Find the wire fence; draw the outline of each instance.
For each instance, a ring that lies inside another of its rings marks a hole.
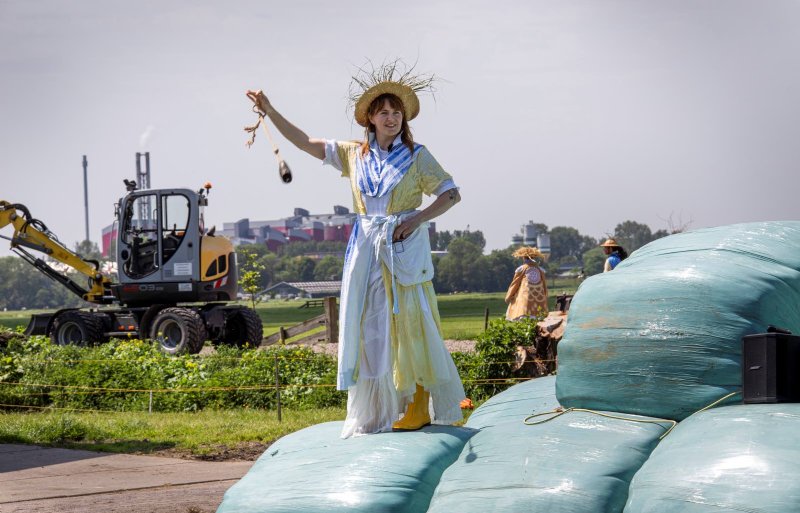
[[[274,407],[281,420],[281,395],[292,394],[317,389],[336,389],[336,383],[291,382],[286,384],[281,377],[279,359],[276,354],[274,362],[274,382],[254,385],[221,386],[127,387],[114,387],[56,383],[46,383],[22,381],[0,381],[0,396],[8,400],[0,403],[0,408],[10,410],[79,412],[84,413],[127,413],[147,410],[150,414],[157,410],[158,396],[186,394],[264,393],[269,394],[270,400],[265,402]],[[123,363],[133,365],[141,363],[141,359],[88,359],[84,360],[66,359],[35,360],[28,360],[25,364],[44,365],[103,365]],[[72,400],[84,401],[88,397],[120,399],[126,397],[125,408],[110,409],[98,408],[86,408],[64,405]],[[509,377],[461,379],[464,385],[487,385],[508,386],[533,379],[537,376],[507,376]],[[489,366],[493,365],[521,367],[525,364],[556,364],[557,359],[536,359],[523,360],[484,360],[462,363],[467,366]],[[312,357],[280,357],[283,362],[314,361]],[[221,357],[227,360],[247,360],[241,357]],[[7,402],[12,396],[14,402]],[[161,411],[175,411],[169,409]]]

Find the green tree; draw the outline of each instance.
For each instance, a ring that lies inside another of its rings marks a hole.
[[[452,234],[448,231],[440,231],[442,232],[435,231],[431,237],[431,246],[432,250],[439,251],[445,251],[447,247],[452,239]]]
[[[431,239],[431,246],[432,250],[444,251],[447,250],[451,242],[456,239],[465,239],[475,244],[482,250],[484,249],[486,242],[483,234],[481,230],[471,231],[468,229],[464,230],[456,230],[451,233],[448,231],[436,232]]]
[[[486,243],[485,238],[481,230],[470,231],[468,227],[465,231],[457,230],[453,231],[453,239],[464,239],[469,241],[479,247],[482,252],[485,247]]]
[[[513,248],[509,248],[501,250],[493,250],[489,255],[481,256],[480,260],[484,262],[485,266],[485,275],[481,289],[488,292],[494,292],[506,290],[512,279],[518,263],[512,256]]]
[[[293,257],[284,257],[280,259],[276,269],[276,274],[275,278],[276,282],[284,281],[288,282],[307,281],[314,281],[314,270],[316,265],[316,261],[310,257],[302,256],[295,256]]]
[[[329,255],[324,257],[316,263],[314,270],[314,279],[318,281],[330,281],[341,280],[343,269],[343,258],[334,257]]]
[[[550,230],[550,243],[551,247],[550,262],[558,262],[564,257],[570,256],[579,258],[586,252],[598,244],[594,238],[582,235],[577,229],[571,227],[559,226]]]
[[[584,253],[582,257],[584,272],[586,276],[589,276],[602,273],[606,257],[601,247],[597,246]]]
[[[647,225],[633,221],[627,220],[617,225],[614,231],[614,237],[624,248],[629,254],[650,242],[654,239],[651,230]]]
[[[283,257],[287,257],[322,254],[336,254],[343,257],[348,243],[339,241],[307,241],[305,242],[294,242],[287,244],[280,248],[279,255]]]
[[[97,244],[89,240],[83,240],[83,241],[76,243],[74,247],[74,251],[78,254],[85,259],[99,261],[104,260]]]
[[[438,267],[435,272],[436,280],[436,286],[443,292],[449,292],[475,290],[481,286],[478,270],[479,261],[482,256],[482,248],[467,238],[459,237],[452,240],[448,247],[448,253],[438,260]]]
[[[81,299],[59,283],[51,279],[17,256],[9,256],[0,258],[0,309],[18,310],[25,308],[57,308],[81,306],[86,304]],[[76,273],[68,273],[69,277],[82,286],[86,283],[86,278]]]
[[[243,244],[236,247],[237,258],[241,264],[241,262],[245,262],[248,255],[252,254],[254,258],[258,259],[270,254],[268,248],[263,244]]]
[[[262,289],[261,278],[261,273],[265,267],[260,261],[258,254],[250,246],[240,246],[237,251],[237,255],[241,255],[241,259],[239,259],[241,270],[239,282],[240,286],[245,293],[249,295],[253,309],[255,309],[256,305],[260,300],[257,293]]]
[[[660,229],[655,232],[654,232],[652,236],[652,240],[657,240],[657,239],[665,237],[671,234],[670,232],[664,229]],[[672,232],[675,233],[680,233],[678,232]]]
[[[264,268],[261,273],[261,283],[263,289],[275,283],[276,268],[279,264],[279,257],[273,253],[267,252],[265,255],[259,258],[259,263],[264,266]]]

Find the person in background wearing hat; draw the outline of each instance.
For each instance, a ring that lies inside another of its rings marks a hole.
[[[627,252],[613,238],[609,238],[600,246],[603,247],[604,254],[609,256],[605,259],[604,268],[604,272],[608,272],[614,269],[620,262],[628,257]]]
[[[508,306],[505,318],[510,321],[548,314],[548,292],[544,272],[539,266],[539,262],[543,262],[545,258],[538,248],[530,247],[521,247],[514,252],[512,256],[523,259],[522,265],[516,269],[514,276],[505,297],[505,301]]]
[[[457,370],[442,338],[436,297],[431,281],[433,275],[428,228],[428,222],[444,213],[461,200],[452,176],[445,172],[426,147],[414,141],[408,122],[419,114],[419,102],[416,92],[432,81],[398,72],[395,62],[353,80],[359,91],[351,95],[357,123],[365,128],[363,141],[342,141],[311,138],[284,118],[261,91],[246,92],[259,112],[268,116],[282,134],[297,147],[339,170],[349,183],[357,219],[346,250],[341,297],[337,389],[348,391],[348,403],[342,438],[393,430],[416,430],[431,423],[451,424],[463,418],[460,405],[465,395]],[[437,199],[420,211],[423,193]]]

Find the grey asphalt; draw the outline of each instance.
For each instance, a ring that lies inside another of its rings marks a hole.
[[[29,445],[0,444],[0,513],[98,512],[155,513],[203,513],[215,511],[225,491],[247,472],[254,461],[208,462],[148,456],[140,456],[42,447]]]

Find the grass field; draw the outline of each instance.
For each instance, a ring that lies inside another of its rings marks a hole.
[[[0,413],[0,443],[30,444],[118,453],[152,454],[209,459],[255,459],[274,441],[285,435],[318,423],[345,419],[345,408],[320,408],[311,410],[283,410],[280,423],[275,411],[241,409],[237,410],[205,410],[189,413],[162,413],[130,412],[110,413],[88,412],[64,412]],[[464,422],[473,410],[464,410]]]
[[[214,411],[205,410],[194,413],[144,413],[132,412],[110,413],[49,412],[37,413],[0,413],[0,443],[21,443],[121,453],[160,454],[179,456],[242,458],[259,455],[267,445],[287,434],[321,422],[345,419],[345,408],[323,408],[311,410],[283,410],[281,423],[275,411],[253,410]]]
[[[489,309],[489,320],[504,316],[506,308],[503,298],[505,294],[501,292],[494,293],[466,293],[439,295],[438,300],[444,339],[472,340],[484,329],[485,317],[485,309]],[[288,327],[324,313],[322,307],[308,308],[300,308],[306,300],[273,300],[257,305],[256,309],[263,322],[265,336],[277,332],[281,326]],[[13,330],[18,326],[27,326],[31,314],[43,311],[20,311],[0,312],[0,325]],[[555,297],[565,292],[574,293],[578,284],[573,280],[560,279],[555,287],[549,289],[551,311],[555,306]]]

